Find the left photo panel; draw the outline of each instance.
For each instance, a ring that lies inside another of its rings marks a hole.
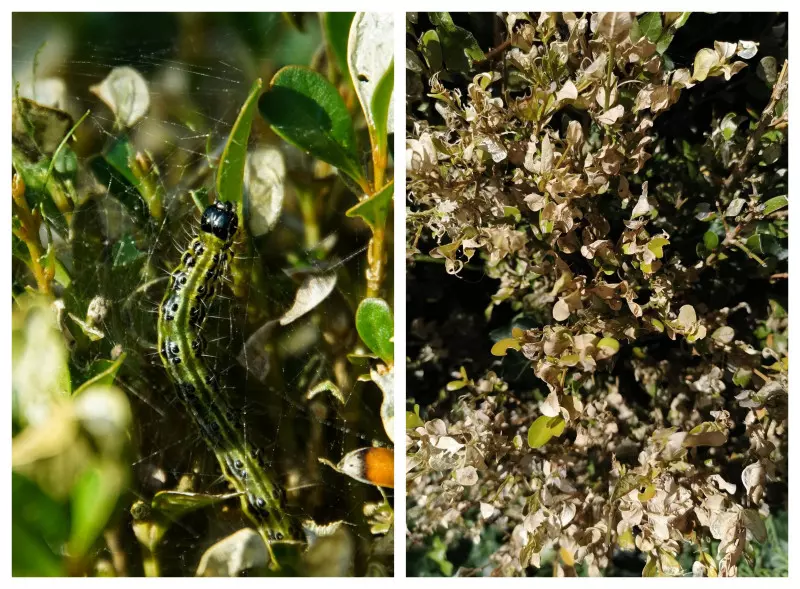
[[[12,15],[12,575],[23,576],[393,576],[394,517],[393,149],[394,25],[391,13],[72,13]]]

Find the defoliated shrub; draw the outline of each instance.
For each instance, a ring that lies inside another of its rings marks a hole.
[[[523,355],[536,375],[539,390],[525,390],[499,369],[482,376],[461,371],[445,389],[458,398],[441,409],[408,414],[409,542],[421,542],[432,535],[479,540],[486,527],[500,528],[506,540],[491,558],[492,574],[515,575],[550,561],[555,575],[603,574],[619,549],[643,554],[643,576],[687,574],[680,556],[688,551],[693,575],[733,577],[742,558],[766,537],[764,517],[786,502],[787,323],[785,310],[787,269],[787,69],[771,55],[758,60],[759,41],[717,42],[700,50],[685,68],[668,58],[670,45],[689,17],[689,13],[502,14],[503,28],[495,52],[481,52],[476,15],[457,20],[438,14],[409,16],[409,113],[407,147],[409,261],[439,259],[448,273],[460,274],[466,264],[478,265],[499,284],[486,312],[507,305],[517,314],[505,337],[484,349],[500,358]],[[761,100],[745,95],[714,110],[704,119],[691,112],[710,99],[746,91],[738,76],[759,87]],[[463,361],[456,342],[441,341],[414,364]],[[669,113],[671,121],[692,121],[684,128],[663,129],[656,121]],[[786,44],[785,28],[768,41],[770,48]]]

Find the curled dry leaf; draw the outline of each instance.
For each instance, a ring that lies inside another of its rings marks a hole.
[[[281,317],[279,321],[281,325],[288,325],[314,308],[322,302],[333,290],[337,281],[337,275],[335,271],[329,271],[322,274],[311,274],[306,277],[297,292],[292,307]]]
[[[123,66],[112,69],[109,74],[100,84],[91,87],[90,91],[96,95],[105,103],[114,114],[117,121],[121,126],[131,128],[146,115],[150,105],[150,97],[147,83],[142,75],[132,67]]]
[[[462,468],[455,471],[455,479],[458,484],[466,486],[470,486],[475,485],[478,481],[478,476],[477,471],[474,466],[469,466]]]
[[[260,236],[271,230],[277,222],[280,216],[286,190],[286,170],[283,157],[279,149],[270,146],[257,149],[248,154],[245,168],[244,185],[249,197],[246,201],[248,214],[248,225],[253,236]]]
[[[247,570],[257,568],[264,568],[270,563],[265,543],[257,532],[249,528],[244,528],[216,543],[203,553],[196,572],[197,577],[237,577]]]

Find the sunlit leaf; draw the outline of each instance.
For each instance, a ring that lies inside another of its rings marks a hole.
[[[373,148],[379,152],[385,161],[388,151],[388,135],[393,133],[393,116],[394,61],[392,61],[376,87],[372,99],[371,105],[374,133],[375,138]]]
[[[640,502],[646,502],[653,498],[656,494],[656,490],[655,486],[651,485],[647,485],[644,489],[638,493],[637,497]]]
[[[219,200],[236,203],[238,213],[242,216],[243,190],[248,143],[253,119],[256,111],[257,100],[262,86],[262,79],[257,79],[252,86],[231,131],[220,159],[216,180],[217,195]]]
[[[433,72],[437,72],[441,70],[443,66],[442,49],[438,34],[435,29],[424,32],[420,39],[420,51],[427,64],[428,68]]]
[[[394,189],[393,180],[381,190],[375,194],[366,199],[361,201],[346,212],[348,217],[361,217],[370,227],[373,231],[383,229],[391,209]]]
[[[419,427],[423,427],[424,423],[417,413],[408,411],[406,413],[406,429],[413,429]]]
[[[694,62],[693,78],[698,81],[704,81],[707,77],[712,68],[716,66],[718,62],[718,57],[716,53],[713,49],[703,48],[696,54]]]
[[[558,437],[563,433],[566,423],[563,417],[559,416],[550,417],[542,415],[533,422],[528,431],[528,445],[532,448],[538,448],[544,445],[553,437]]]
[[[506,338],[497,342],[492,346],[491,350],[491,354],[495,356],[505,356],[510,348],[511,349],[519,351],[520,349],[520,345],[519,341],[515,338]]]
[[[642,35],[646,36],[652,43],[656,43],[661,35],[662,31],[662,27],[661,14],[657,12],[648,12],[638,19],[639,29]]]
[[[377,298],[366,298],[360,303],[356,313],[356,328],[361,338],[368,348],[388,364],[392,365],[394,356],[393,329],[393,319],[390,307],[384,300]]]
[[[319,74],[309,69],[298,66],[287,66],[277,72],[259,101],[259,108],[262,115],[271,125],[275,132],[289,142],[316,157],[336,167],[360,184],[365,182],[356,145],[356,140],[351,117],[346,105],[334,86]]]
[[[763,203],[763,210],[762,212],[765,216],[770,214],[787,206],[788,206],[788,199],[784,196],[778,196],[770,199]]]

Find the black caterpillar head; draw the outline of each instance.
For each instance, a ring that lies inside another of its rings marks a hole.
[[[212,234],[224,242],[228,242],[233,238],[238,226],[238,219],[237,215],[233,209],[233,203],[218,201],[206,208],[201,218],[200,226],[202,231]]]

